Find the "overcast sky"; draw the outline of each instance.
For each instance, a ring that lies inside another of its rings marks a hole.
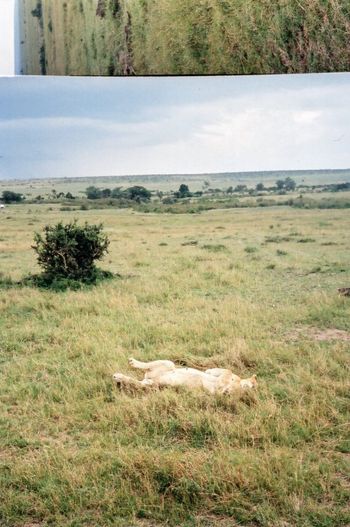
[[[75,78],[21,77],[0,79],[0,175],[2,179],[70,176],[97,176],[131,174],[182,173],[292,169],[350,168],[350,74],[322,74],[318,75],[288,75],[280,76],[144,78]]]
[[[15,66],[14,53],[14,0],[0,0],[0,75],[13,75]]]

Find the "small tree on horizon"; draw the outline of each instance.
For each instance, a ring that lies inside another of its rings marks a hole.
[[[296,187],[296,183],[292,178],[288,177],[285,180],[284,185],[286,190],[290,190],[291,191],[295,190]]]
[[[296,182],[290,177],[288,176],[283,180],[281,179],[276,181],[276,185],[278,190],[282,190],[291,191],[295,190],[296,186]]]
[[[85,192],[87,197],[87,198],[92,200],[101,198],[102,196],[101,190],[94,186],[91,186],[87,187]]]
[[[135,185],[137,186],[130,187],[126,189],[124,193],[126,198],[131,200],[138,201],[149,201],[151,198],[151,192],[145,188],[146,187]]]
[[[243,184],[240,184],[235,187],[234,192],[246,192],[248,189],[247,185]]]
[[[181,184],[178,191],[175,194],[176,197],[180,198],[191,197],[192,195],[192,194],[189,189],[188,185],[184,184]]]
[[[113,189],[111,195],[112,198],[120,198],[124,196],[124,190],[123,192],[122,187],[117,187]]]
[[[102,190],[101,193],[102,198],[106,198],[111,197],[112,192],[111,189],[107,188],[106,188]]]
[[[2,192],[1,201],[2,201],[7,204],[13,203],[17,203],[23,201],[24,198],[22,194],[11,191],[6,190]]]

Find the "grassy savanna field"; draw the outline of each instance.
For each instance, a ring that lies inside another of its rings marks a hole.
[[[15,280],[37,269],[31,245],[34,233],[46,225],[77,218],[80,222],[103,223],[111,242],[110,251],[101,266],[122,276],[89,289],[59,293],[19,287],[0,290],[1,332],[0,523],[2,527],[87,526],[211,526],[342,527],[349,524],[349,348],[350,320],[349,298],[339,296],[336,288],[350,285],[348,210],[297,210],[284,208],[221,210],[189,215],[146,215],[113,209],[63,212],[55,205],[9,205],[0,216],[0,271]],[[253,396],[241,399],[170,390],[146,393],[121,392],[111,383],[114,371],[131,372],[127,360],[131,355],[142,360],[165,358],[197,368],[228,367],[243,377],[256,372],[260,386]]]
[[[145,74],[209,74],[294,73],[336,71],[348,71],[350,63],[349,34],[350,7],[348,0],[334,0],[327,2],[320,0],[294,1],[212,0],[104,0],[104,17],[96,15],[98,0],[70,0],[66,2],[51,0],[19,0],[22,14],[23,72],[29,74],[115,75],[128,73]]]

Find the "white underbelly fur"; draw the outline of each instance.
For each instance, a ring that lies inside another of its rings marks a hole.
[[[180,368],[169,372],[165,372],[158,377],[157,382],[161,385],[180,386],[199,387],[203,387],[211,391],[215,389],[215,386],[217,382],[217,378],[203,372],[190,368]]]

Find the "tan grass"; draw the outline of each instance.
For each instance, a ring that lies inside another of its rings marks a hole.
[[[120,0],[120,10],[116,19],[109,13],[102,19],[96,16],[97,0],[70,0],[64,3],[53,0],[42,0],[43,10],[43,31],[39,29],[38,21],[30,15],[37,4],[37,0],[22,0],[25,17],[23,26],[24,54],[24,73],[34,74],[40,72],[39,51],[44,41],[48,74],[73,74],[90,75],[124,73],[119,54],[128,54],[136,74],[208,74],[295,73],[349,70],[349,6],[347,0],[334,0],[325,3],[318,0],[297,1],[275,0],[246,1],[236,0],[146,0]],[[127,49],[125,33],[129,13],[131,22],[131,50]]]
[[[7,239],[0,260],[1,271],[15,279],[37,269],[30,243],[33,233],[45,224],[78,217],[82,221],[103,222],[112,241],[109,254],[102,266],[122,274],[122,278],[79,292],[56,293],[28,288],[9,289],[0,291],[1,347],[1,447],[0,524],[9,527],[29,524],[71,526],[145,525],[218,526],[228,525],[295,526],[344,526],[348,517],[349,430],[348,426],[349,362],[347,341],[292,340],[289,333],[300,327],[349,331],[349,301],[336,292],[349,279],[347,211],[273,209],[216,211],[197,215],[144,215],[110,210],[64,213],[39,205],[30,213],[28,205],[10,206],[0,224],[0,236]],[[259,382],[257,395],[241,400],[170,390],[146,394],[117,391],[111,376],[116,370],[129,371],[127,360],[130,355],[142,359],[167,358],[196,368],[229,367],[243,377],[257,371]],[[272,223],[282,238],[292,231],[315,238],[315,243],[281,242],[288,254],[282,258],[276,255],[275,243],[263,244]],[[322,262],[327,272],[307,274],[308,269]],[[225,245],[226,249],[216,252],[201,248],[205,245]],[[321,246],[325,234],[339,244],[335,246]],[[245,246],[257,246],[257,253],[246,253]],[[188,239],[200,241],[197,245],[181,245]],[[347,270],[339,273],[335,261]],[[274,261],[275,269],[265,268]],[[168,246],[158,246],[166,239]]]

